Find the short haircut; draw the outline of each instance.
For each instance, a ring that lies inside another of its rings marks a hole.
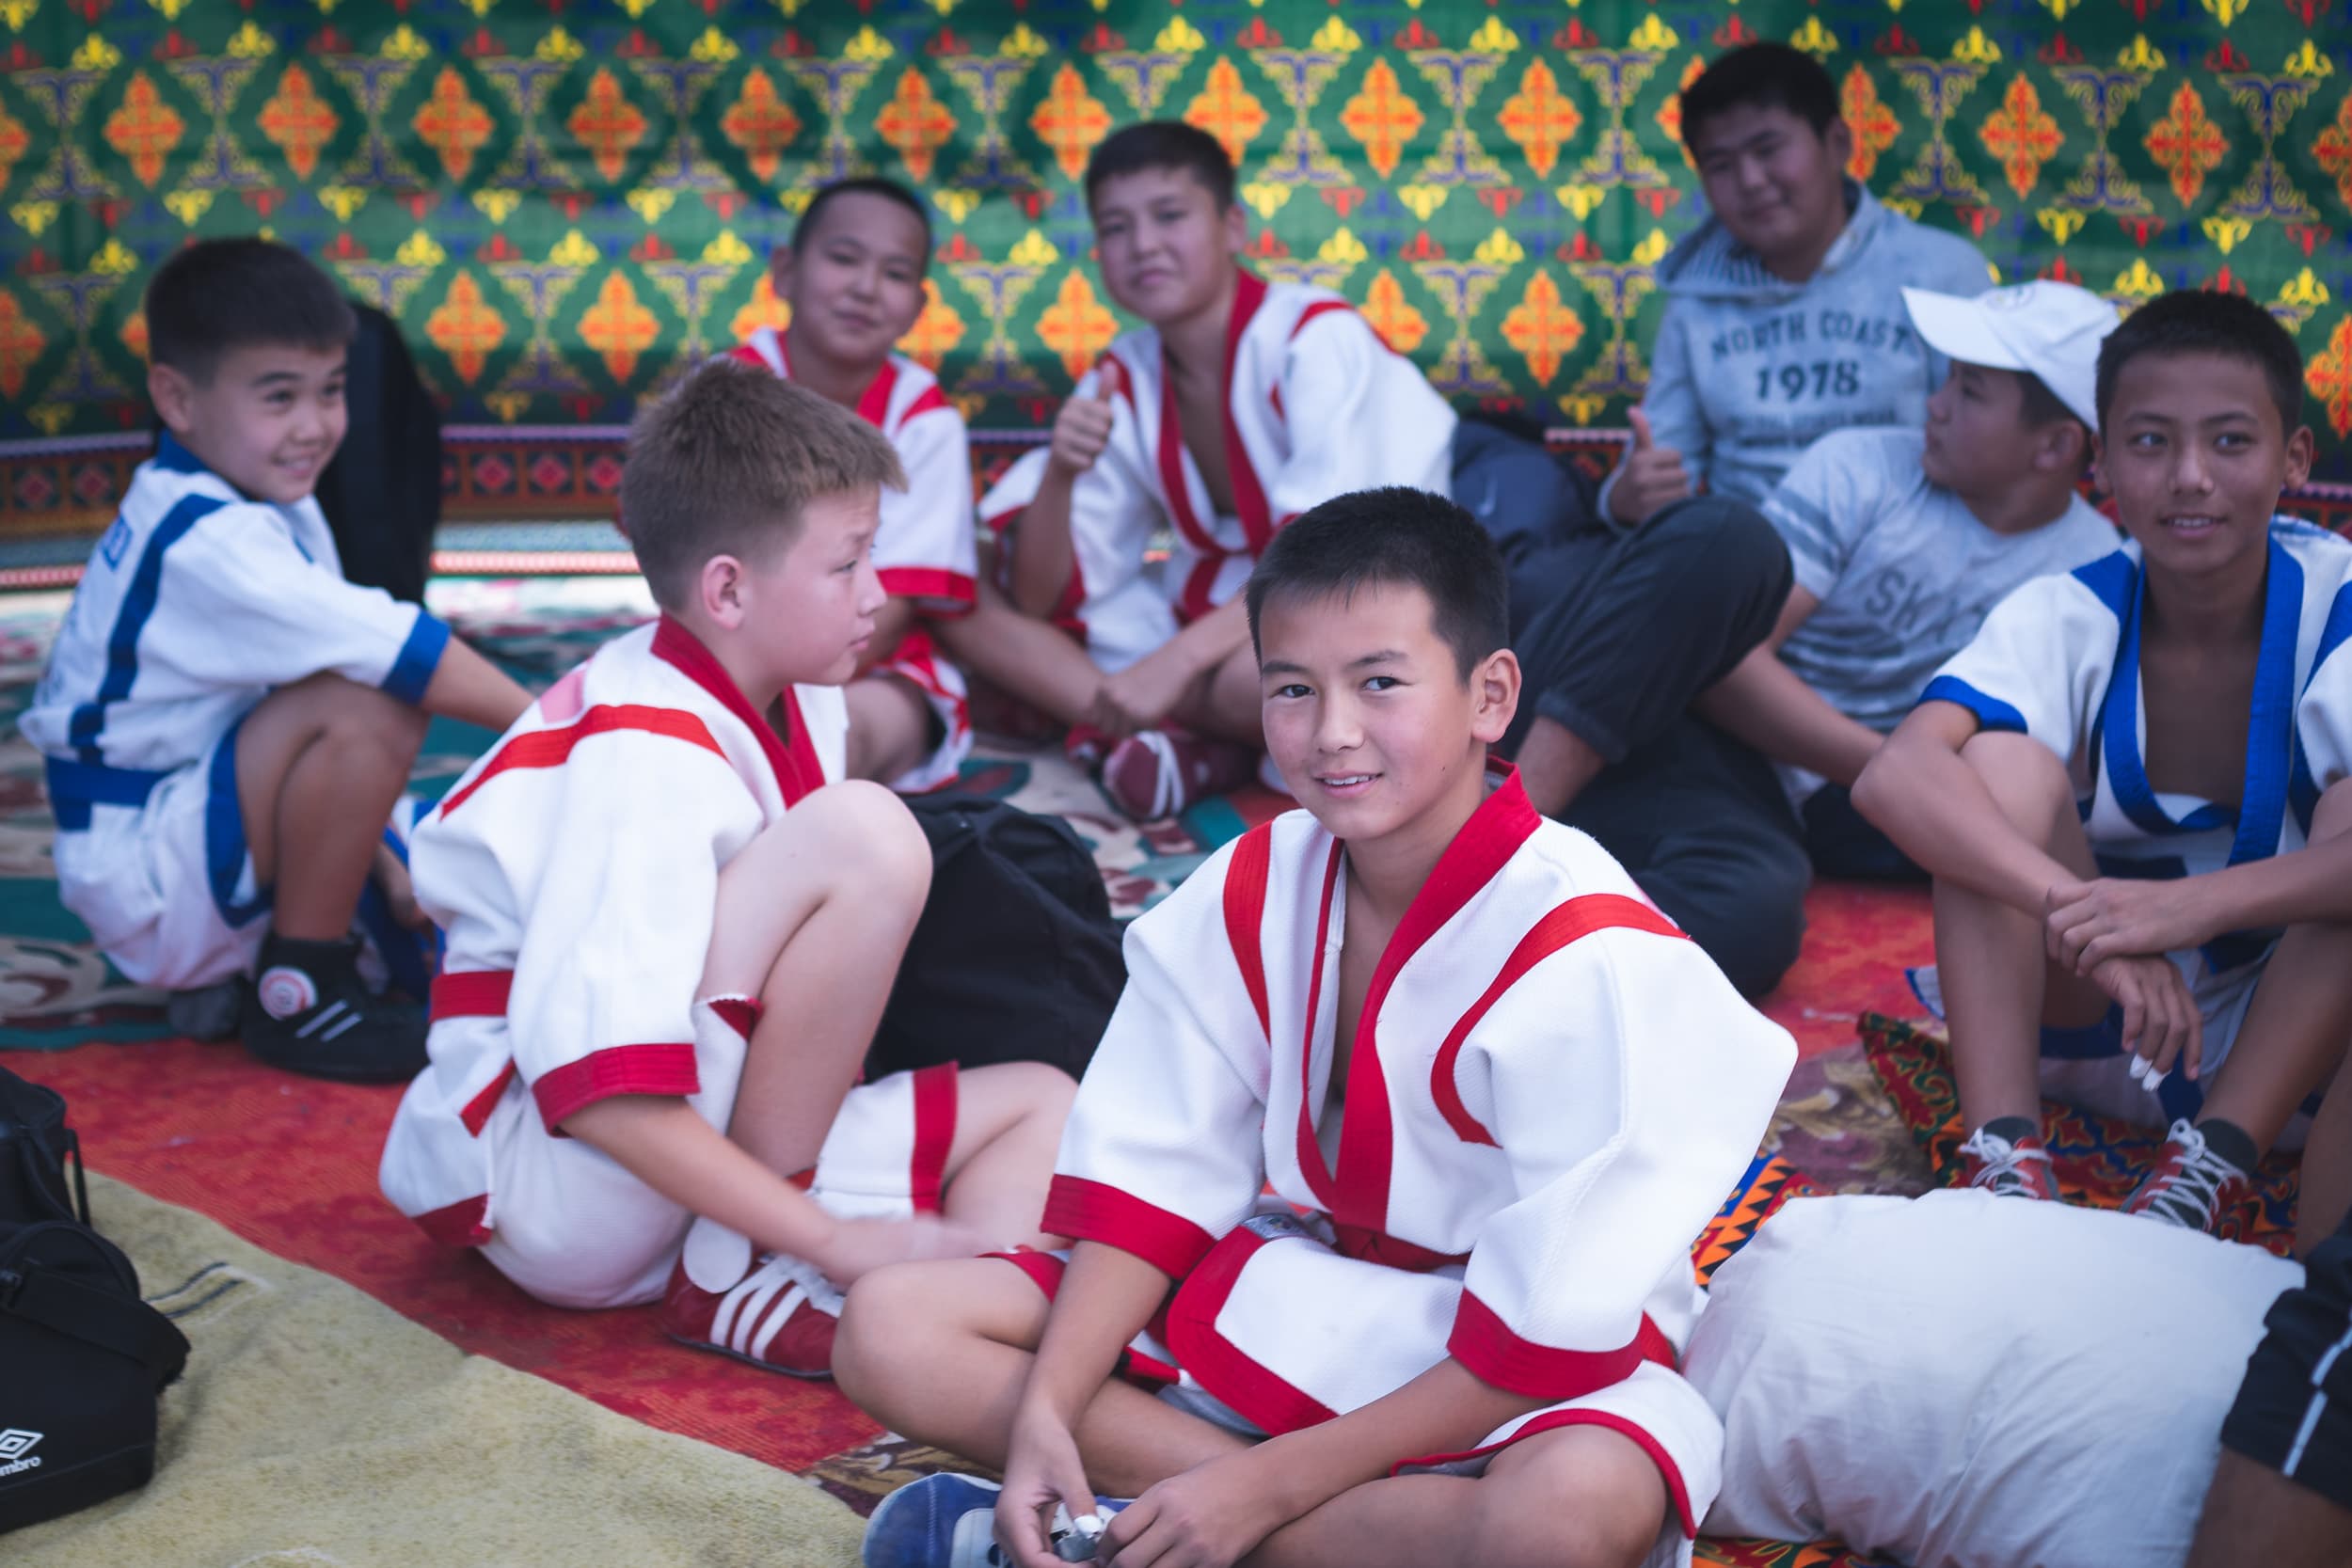
[[[1167,169],[1188,172],[1210,192],[1220,213],[1232,206],[1236,178],[1233,164],[1222,144],[1207,132],[1182,121],[1153,120],[1128,125],[1113,133],[1094,149],[1085,172],[1084,192],[1090,209],[1103,184],[1112,179],[1147,170]]]
[[[1259,632],[1265,606],[1274,598],[1349,598],[1359,590],[1379,586],[1408,586],[1421,590],[1431,601],[1435,633],[1453,649],[1460,676],[1467,680],[1481,661],[1509,644],[1507,578],[1502,557],[1488,533],[1466,510],[1441,496],[1407,486],[1390,486],[1342,495],[1318,504],[1280,530],[1247,581],[1246,598],[1254,651],[1263,654]]]
[[[671,393],[640,411],[630,434],[620,490],[620,511],[642,570],[658,601],[671,608],[686,600],[696,574],[716,555],[765,559],[797,535],[803,508],[819,498],[906,483],[901,466],[889,441],[853,413],[758,366],[720,358],[692,370]]]
[[[2149,355],[2209,354],[2237,359],[2262,371],[2286,434],[2302,424],[2303,362],[2294,338],[2267,309],[2240,294],[2195,288],[2169,293],[2133,310],[2101,344],[2094,396],[2102,428],[2106,426],[2121,371],[2135,358]]]
[[[227,352],[249,346],[293,346],[328,351],[348,346],[358,328],[356,311],[335,282],[314,263],[284,245],[256,236],[199,240],[170,255],[148,284],[143,304],[151,362],[175,369],[199,384],[208,384]]]
[[[796,254],[815,230],[822,213],[835,198],[860,194],[874,196],[897,203],[916,217],[923,230],[924,260],[928,263],[934,234],[925,204],[914,193],[896,181],[877,176],[862,176],[834,182],[818,189],[794,222],[788,244]]]
[[[1809,55],[1780,41],[1760,41],[1730,51],[1715,59],[1680,95],[1680,133],[1685,147],[1695,154],[1699,131],[1708,120],[1736,107],[1782,108],[1804,120],[1819,135],[1824,133],[1842,114],[1836,87],[1827,70]]]

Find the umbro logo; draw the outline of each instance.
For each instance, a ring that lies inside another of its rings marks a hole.
[[[40,1466],[41,1458],[28,1455],[30,1450],[42,1440],[43,1433],[22,1429],[9,1428],[0,1431],[0,1478]]]

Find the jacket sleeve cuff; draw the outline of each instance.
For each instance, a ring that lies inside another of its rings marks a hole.
[[[561,1136],[561,1122],[580,1110],[600,1101],[623,1095],[690,1096],[700,1091],[694,1048],[692,1042],[665,1042],[611,1046],[542,1073],[530,1085],[548,1132]]]
[[[1045,1232],[1109,1244],[1135,1256],[1176,1279],[1190,1274],[1216,1241],[1201,1227],[1107,1184],[1058,1174],[1051,1182],[1042,1226]]]
[[[1555,1402],[1576,1399],[1625,1380],[1645,1357],[1641,1337],[1616,1349],[1595,1352],[1564,1350],[1537,1344],[1521,1337],[1472,1292],[1464,1290],[1448,1346],[1449,1354],[1482,1381],[1511,1393]]]

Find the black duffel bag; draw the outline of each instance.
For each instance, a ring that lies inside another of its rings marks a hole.
[[[1027,813],[998,799],[941,791],[906,800],[932,847],[934,868],[930,895],[906,952],[867,1058],[868,1078],[952,1060],[967,1067],[1023,1061],[1046,1062],[1079,1077],[1098,1043],[1125,980],[1119,931],[1099,870],[1083,840],[1059,818]]]
[[[66,1124],[65,1102],[59,1095],[0,1068],[0,1531],[19,1528],[73,1512],[144,1484],[153,1471],[160,1390],[183,1369],[189,1344],[174,1324],[142,1300],[135,1269],[122,1252],[90,1227],[77,1139]]]

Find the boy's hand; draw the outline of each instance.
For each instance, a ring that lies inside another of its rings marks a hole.
[[[1106,356],[1097,367],[1097,386],[1094,397],[1073,396],[1065,401],[1053,425],[1049,466],[1072,478],[1090,468],[1105,448],[1113,427],[1114,400],[1123,381],[1123,370],[1117,358]]]
[[[1198,676],[1176,654],[1171,643],[1119,672],[1103,677],[1089,721],[1107,734],[1120,738],[1141,730],[1158,727],[1182,700]]]
[[[2122,956],[2152,956],[2199,946],[2220,933],[2202,894],[2201,878],[2158,880],[2098,879],[2091,882],[2053,886],[2046,897],[2045,940],[2050,961],[2087,977],[2099,963]]]
[[[1628,414],[1634,436],[1610,495],[1611,508],[1620,523],[1638,523],[1661,508],[1691,497],[1692,487],[1679,451],[1655,445],[1646,413],[1637,405]]]
[[[847,1286],[867,1273],[898,1262],[973,1257],[988,1249],[991,1241],[969,1227],[930,1217],[900,1220],[866,1219],[838,1222],[827,1245],[812,1259],[835,1284]]]
[[[1110,1519],[1097,1561],[1142,1568],[1229,1568],[1291,1519],[1277,1505],[1269,1490],[1264,1462],[1246,1451],[1204,1462],[1145,1491],[1133,1504]]]
[[[2137,1054],[2147,1067],[2149,1086],[2178,1065],[2189,1080],[2197,1079],[2201,1061],[2201,1015],[2195,999],[2176,966],[2162,956],[2125,956],[2107,959],[2090,970],[2089,977],[2121,1006],[2123,1012],[2122,1043],[2125,1053]]]
[[[431,928],[432,921],[421,910],[416,898],[409,871],[389,846],[379,842],[374,850],[372,877],[385,897],[389,912],[396,923],[408,930],[424,931]]]
[[[1025,1402],[1016,1415],[1009,1443],[1002,1492],[995,1511],[994,1530],[998,1542],[1023,1568],[1063,1568],[1049,1544],[1048,1531],[1057,1504],[1067,1507],[1073,1518],[1094,1512],[1093,1497],[1073,1438],[1063,1421]]]

